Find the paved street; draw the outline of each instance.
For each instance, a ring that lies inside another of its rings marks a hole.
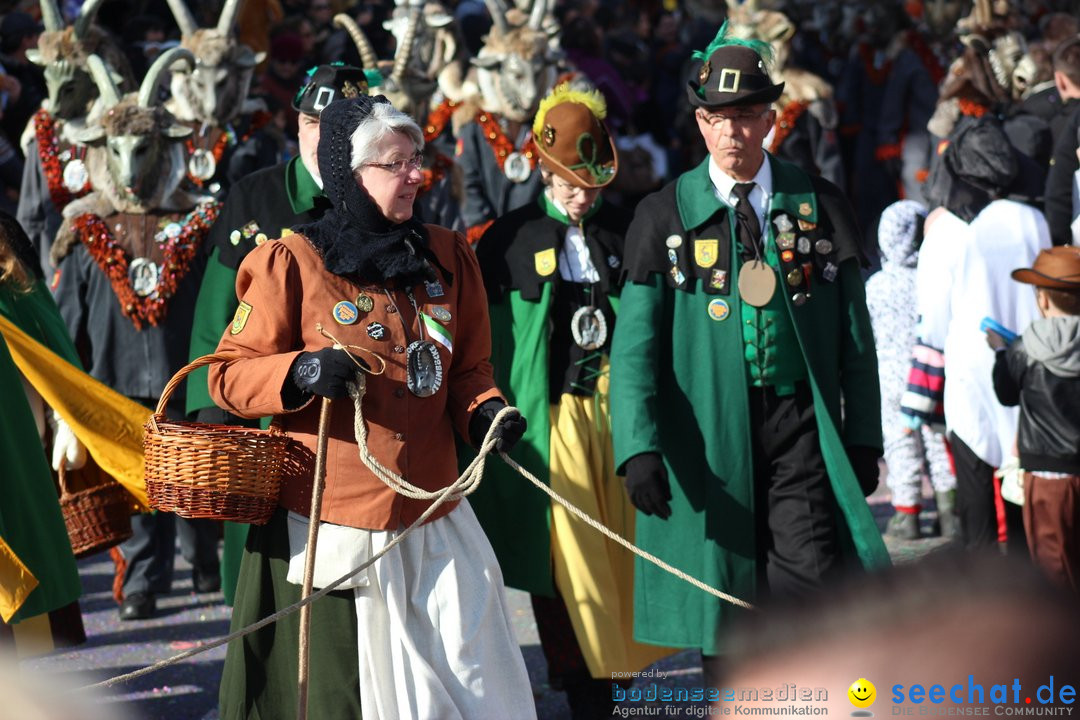
[[[106,553],[80,562],[84,593],[81,601],[89,642],[71,651],[25,661],[24,669],[59,686],[80,686],[135,670],[189,649],[193,644],[218,638],[227,632],[229,609],[221,603],[221,594],[194,594],[189,566],[178,556],[173,594],[159,599],[159,615],[152,620],[120,623],[111,594],[112,564]],[[104,693],[109,718],[129,720],[211,720],[218,717],[216,707],[217,687],[225,653],[224,646]],[[517,636],[522,646],[536,696],[539,717],[544,720],[561,720],[570,716],[563,693],[552,690],[546,683],[546,671],[527,595],[511,590],[509,595]],[[673,656],[656,666],[658,686],[703,686],[697,654],[689,651]],[[897,562],[910,562],[943,546],[941,538],[929,538],[913,542],[889,543],[890,552]],[[871,506],[882,529],[891,511],[883,485],[871,498]]]

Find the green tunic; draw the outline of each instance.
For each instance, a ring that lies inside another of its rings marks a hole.
[[[30,406],[25,397],[18,370],[5,343],[0,338],[0,385],[5,402],[4,411],[0,413],[0,455],[3,459],[2,480],[4,501],[0,506],[0,535],[33,574],[39,583],[9,622],[14,623],[69,605],[81,596],[79,576],[49,467]],[[75,365],[81,367],[71,340],[48,289],[39,279],[27,293],[18,293],[7,287],[0,287],[0,312],[32,337]]]
[[[492,335],[492,361],[497,386],[528,421],[527,431],[513,451],[513,458],[544,483],[549,484],[552,323],[556,296],[566,285],[559,273],[557,259],[567,234],[567,221],[542,200],[506,214],[488,229],[476,249],[489,298]],[[499,559],[506,585],[536,594],[554,596],[551,550],[551,499],[501,461],[496,459],[486,465],[484,484],[469,499]],[[600,276],[597,292],[605,294],[613,311],[618,311],[617,282],[626,227],[625,212],[602,203],[594,213],[587,214],[581,225],[595,267]]]
[[[763,376],[759,366],[752,375],[743,331],[748,320],[737,292],[738,254],[730,208],[716,197],[706,162],[640,203],[626,241],[626,283],[613,345],[611,399],[616,463],[621,469],[632,456],[647,452],[661,453],[671,478],[672,514],[668,521],[638,513],[636,544],[704,582],[753,603],[757,598],[753,477],[748,387]],[[814,268],[809,302],[794,306],[783,277],[778,277],[779,307],[794,328],[794,338],[777,346],[776,352],[800,352],[814,401],[824,458],[838,506],[843,543],[867,568],[888,565],[888,556],[846,455],[845,446],[882,447],[876,357],[857,258],[856,231],[850,208],[835,187],[771,157],[774,190],[767,225],[769,246],[775,244],[775,220],[780,213],[805,222],[808,236],[830,239],[835,248],[828,256],[805,255]],[[721,629],[736,609],[638,558],[635,579],[635,640],[661,645],[701,648],[706,655],[722,652]],[[831,282],[821,275],[827,260],[839,270]],[[771,364],[801,372],[802,363],[775,363]],[[717,241],[715,254],[694,251]]]
[[[231,322],[238,306],[235,284],[239,264],[256,245],[260,233],[273,240],[281,237],[284,231],[314,220],[322,215],[318,200],[323,197],[321,190],[298,157],[286,164],[264,169],[243,179],[233,187],[218,219],[212,229],[207,243],[211,253],[197,298],[189,352],[191,360],[215,351],[223,333]],[[247,536],[247,524],[225,523],[225,545],[221,566],[225,603],[232,605],[239,569],[240,555]],[[189,376],[186,395],[187,411],[190,415],[215,406],[209,395],[207,368],[200,368]],[[270,419],[264,419],[263,426],[268,425]]]

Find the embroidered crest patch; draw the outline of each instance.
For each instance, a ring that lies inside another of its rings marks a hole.
[[[236,335],[243,331],[249,318],[252,308],[253,307],[245,302],[241,301],[235,313],[230,329],[230,334]]]

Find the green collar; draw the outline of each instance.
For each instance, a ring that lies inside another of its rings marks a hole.
[[[798,168],[767,153],[766,157],[770,161],[773,178],[773,192],[770,214],[775,214],[779,209],[800,219],[813,223],[818,221],[818,208],[810,177]],[[681,221],[685,230],[692,230],[703,225],[721,209],[729,209],[728,205],[717,197],[709,173],[708,164],[711,158],[707,157],[702,163],[678,178],[676,188],[676,198]]]
[[[546,190],[540,193],[538,200],[539,205],[546,213],[549,217],[569,226],[573,224],[567,215],[560,211],[552,201],[548,198]],[[587,220],[598,212],[603,202],[602,196],[597,196],[596,200],[583,217],[581,221],[578,225],[582,225]]]
[[[310,211],[315,208],[315,199],[324,196],[323,192],[298,156],[290,160],[286,167],[286,191],[294,214],[300,215]]]

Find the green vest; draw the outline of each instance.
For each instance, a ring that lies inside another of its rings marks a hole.
[[[765,261],[780,276],[777,281],[777,288],[768,304],[760,308],[745,302],[741,303],[741,316],[746,365],[749,384],[756,387],[773,386],[781,396],[794,394],[795,382],[807,378],[807,369],[791,317],[784,304],[787,285],[779,270],[780,265],[775,242],[775,226],[769,222],[765,232]],[[734,217],[730,223],[732,230],[732,258],[739,258]],[[741,262],[732,262],[736,269],[736,281]]]

